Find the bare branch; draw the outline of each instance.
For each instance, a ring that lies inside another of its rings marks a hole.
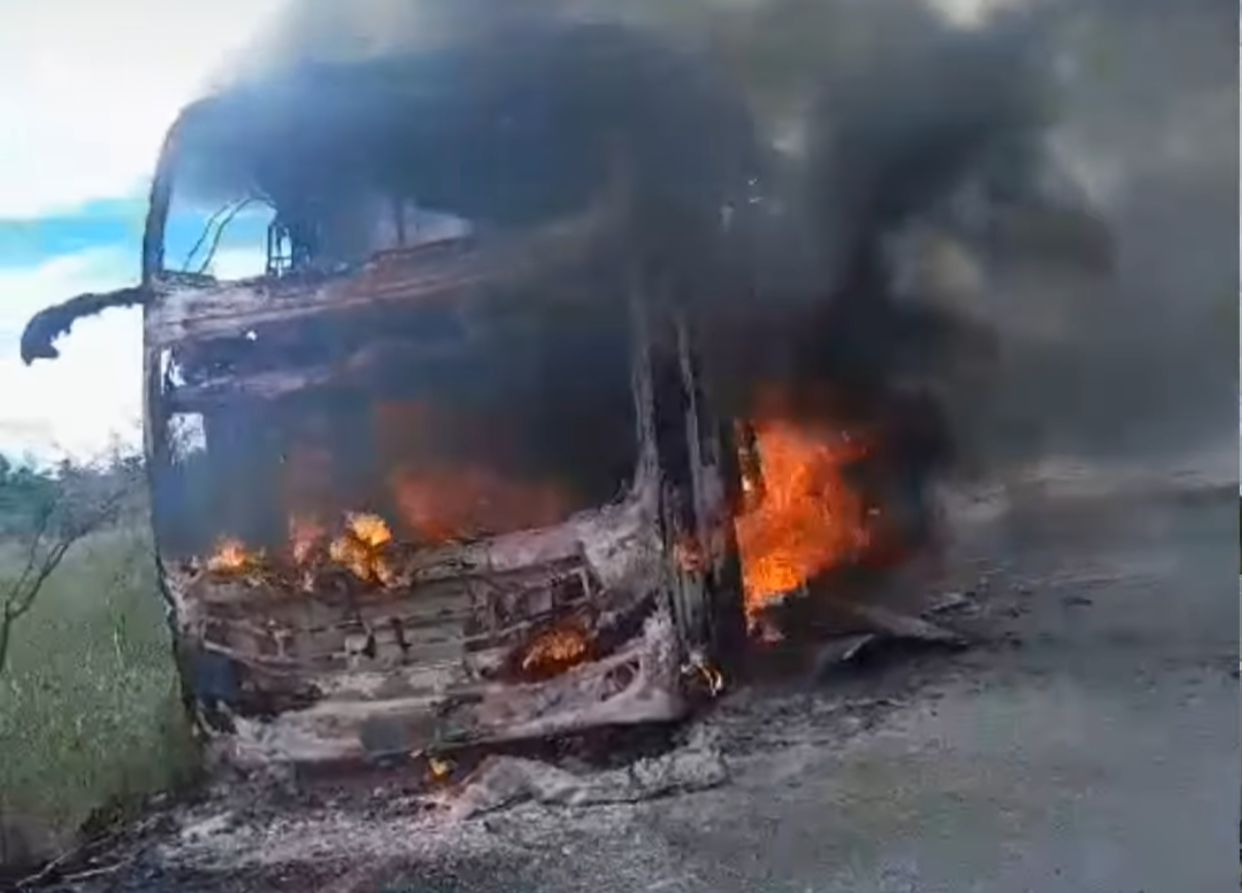
[[[11,630],[16,618],[11,616],[6,605],[0,615],[0,672],[2,672],[6,664],[8,650],[11,639]]]
[[[42,507],[36,518],[22,572],[0,594],[0,673],[5,667],[14,625],[18,620],[32,610],[43,587],[75,543],[115,518],[129,490],[129,481],[124,481],[89,508],[74,509],[63,492],[57,503]],[[52,521],[59,508],[65,515],[61,523],[53,528]]]
[[[29,577],[37,560],[40,546],[46,534],[51,521],[54,510],[53,504],[48,503],[40,507],[39,513],[35,516],[34,528],[31,534],[29,547],[26,559],[21,573],[12,587],[15,590],[20,589]]]

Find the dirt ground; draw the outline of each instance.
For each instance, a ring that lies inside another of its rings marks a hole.
[[[49,889],[159,893],[276,890],[500,893],[809,891],[1093,891],[1151,893],[1239,889],[1238,604],[1235,588],[1238,514],[1232,491],[1048,502],[991,513],[959,526],[941,581],[904,584],[927,603],[953,604],[935,618],[975,639],[966,651],[876,652],[868,659],[735,688],[696,722],[677,731],[673,754],[721,767],[684,791],[638,802],[550,805],[529,799],[465,819],[423,805],[394,778],[378,777],[365,795],[342,798],[232,790],[150,817],[130,842],[98,855],[85,876]]]

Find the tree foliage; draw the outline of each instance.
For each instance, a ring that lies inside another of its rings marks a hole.
[[[0,456],[0,536],[14,536],[29,533],[37,527],[48,506],[55,502],[58,488],[56,478],[48,473],[29,466],[14,466],[5,456]]]

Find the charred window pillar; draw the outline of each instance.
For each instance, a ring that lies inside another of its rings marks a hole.
[[[653,431],[658,452],[663,528],[666,548],[673,559],[674,614],[685,640],[721,659],[739,652],[744,633],[741,605],[740,578],[727,496],[726,476],[732,467],[724,460],[723,427],[711,416],[703,392],[699,362],[683,311],[669,296],[667,287],[655,289],[647,330],[650,350]]]

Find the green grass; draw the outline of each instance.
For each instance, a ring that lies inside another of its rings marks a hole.
[[[192,777],[196,763],[194,746],[177,695],[177,683],[147,531],[137,528],[99,532],[76,545],[44,589],[34,610],[16,625],[7,669],[0,673],[0,805],[4,816],[23,816],[63,838],[99,809],[134,802],[139,796],[178,785]],[[19,558],[14,544],[0,545],[0,580]]]

